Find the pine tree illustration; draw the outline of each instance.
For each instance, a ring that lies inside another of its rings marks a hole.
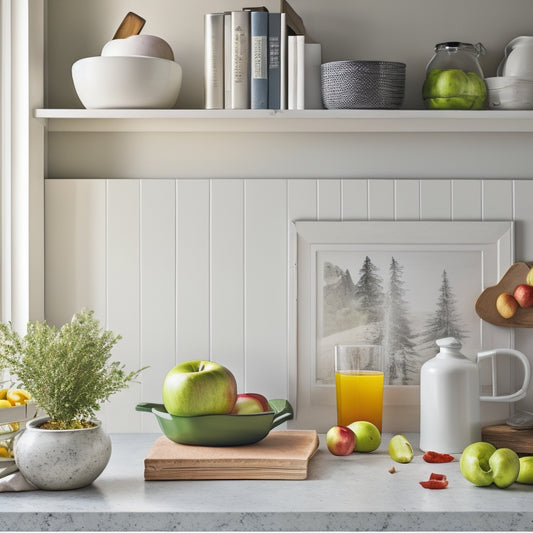
[[[355,296],[358,300],[359,304],[359,309],[363,312],[366,317],[367,323],[373,323],[382,321],[383,311],[383,306],[384,296],[381,277],[378,274],[378,269],[367,255],[359,272],[360,276],[355,288]]]
[[[383,338],[383,351],[387,358],[385,370],[386,382],[390,384],[409,384],[411,376],[415,375],[418,369],[415,363],[416,354],[414,350],[414,335],[412,334],[408,318],[408,305],[404,297],[405,293],[404,284],[402,279],[403,269],[393,257],[389,269],[390,274],[389,287],[387,294],[384,315]]]
[[[438,339],[448,337],[453,337],[460,341],[467,337],[467,331],[461,327],[461,318],[456,307],[456,299],[449,282],[446,270],[443,270],[442,279],[436,310],[426,323],[425,330],[423,337],[423,342],[434,342]]]

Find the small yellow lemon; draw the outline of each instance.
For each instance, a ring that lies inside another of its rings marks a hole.
[[[0,408],[12,407],[12,406],[11,402],[5,399],[1,399],[3,400],[0,400]]]
[[[12,456],[11,455],[8,449],[3,446],[0,446],[0,457],[8,458]]]
[[[0,399],[5,399],[7,394],[8,389],[1,389],[0,392]]]

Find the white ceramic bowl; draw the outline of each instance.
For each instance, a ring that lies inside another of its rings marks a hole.
[[[162,109],[172,108],[176,102],[181,88],[182,78],[182,68],[177,62],[159,58],[139,56],[96,56],[78,60],[72,66],[72,77],[76,91],[82,103],[86,108],[141,109],[155,108]]]
[[[490,77],[485,79],[488,91],[488,101],[489,109],[525,110],[529,109],[533,109],[533,80],[526,79],[508,76],[501,76],[497,77]]]
[[[121,39],[115,39],[108,42],[104,45],[101,54],[103,56],[143,56],[158,57],[163,59],[174,60],[173,50],[167,42],[161,38],[153,35],[140,34]]]

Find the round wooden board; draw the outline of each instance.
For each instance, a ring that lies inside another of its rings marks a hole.
[[[495,325],[509,327],[533,327],[533,307],[525,309],[519,307],[514,316],[508,319],[503,318],[498,312],[496,308],[496,300],[502,292],[507,292],[512,294],[517,285],[525,283],[526,277],[531,267],[528,263],[522,262],[517,262],[512,265],[501,279],[497,285],[489,287],[482,292],[475,303],[475,309],[477,314],[484,320]]]

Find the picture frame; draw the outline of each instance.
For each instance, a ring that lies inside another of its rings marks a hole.
[[[513,328],[501,328],[482,321],[475,313],[475,300],[485,287],[495,285],[514,261],[514,226],[513,221],[292,221],[290,233],[289,312],[290,328],[289,398],[295,409],[295,419],[289,424],[291,428],[314,428],[323,433],[336,424],[336,414],[333,357],[333,345],[389,341],[389,353],[384,344],[385,372],[383,431],[419,431],[419,368],[439,351],[434,341],[443,336],[460,336],[463,354],[475,361],[478,351],[513,346]],[[362,319],[363,300],[356,287],[360,278],[372,270],[381,284],[383,298],[389,293],[399,294],[391,289],[395,278],[402,305],[395,316],[403,316],[411,333],[411,346],[401,365],[392,356],[391,337],[383,332],[391,321],[392,295],[388,296],[387,320],[384,316],[385,303],[368,306]],[[443,293],[453,302],[456,331],[431,339],[440,332],[431,316],[437,317]],[[509,405],[492,403],[491,407],[482,405],[482,423],[505,420],[509,413]],[[499,361],[497,387],[505,389],[511,388],[512,370],[508,362]],[[489,390],[489,395],[496,385],[492,383],[493,367],[479,367],[482,391]],[[369,316],[373,307],[381,307],[382,315],[378,318]]]

